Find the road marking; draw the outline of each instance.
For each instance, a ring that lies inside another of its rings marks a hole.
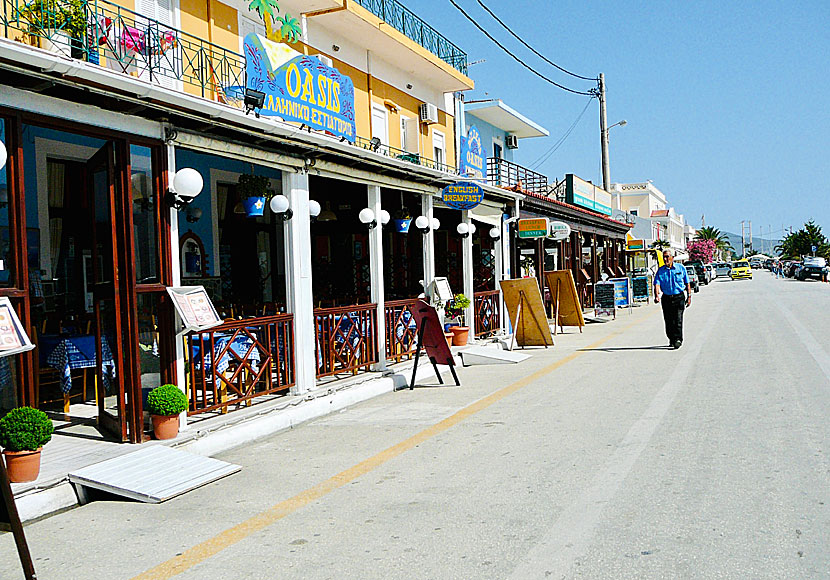
[[[165,580],[182,573],[300,509],[358,478],[496,403],[586,353],[589,349],[597,347],[657,314],[656,310],[630,323],[579,351],[573,353],[469,405],[450,416],[403,441],[298,494],[271,507],[256,515],[185,551],[181,554],[133,578],[132,580]]]
[[[677,395],[685,385],[686,380],[717,321],[724,306],[722,301],[717,311],[710,317],[702,332],[694,337],[694,343],[676,365],[667,381],[654,397],[648,408],[630,429],[613,454],[577,500],[564,510],[544,536],[528,553],[511,575],[509,580],[525,580],[529,578],[563,578],[569,576],[578,558],[587,550],[593,537],[593,532],[605,508],[614,497],[672,405]]]
[[[792,327],[810,354],[819,366],[827,379],[830,383],[830,357],[806,326],[800,320],[788,309],[776,300],[775,304],[785,317]]]

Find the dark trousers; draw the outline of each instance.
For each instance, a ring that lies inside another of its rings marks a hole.
[[[683,336],[682,328],[683,326],[683,318],[685,307],[685,297],[684,293],[672,295],[663,294],[660,299],[665,323],[666,334],[670,342],[683,341]]]

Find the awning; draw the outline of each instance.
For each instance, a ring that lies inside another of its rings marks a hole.
[[[501,206],[497,207],[482,204],[469,211],[469,215],[472,220],[482,223],[497,227],[501,226],[502,220],[502,214],[503,210]]]

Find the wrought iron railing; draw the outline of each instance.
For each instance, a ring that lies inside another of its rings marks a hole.
[[[377,341],[377,304],[363,304],[351,306],[314,309],[315,316],[317,367],[317,378],[343,373],[356,374],[360,369],[369,371],[370,365],[378,362]]]
[[[482,337],[496,334],[500,329],[500,309],[499,298],[500,292],[497,290],[478,292],[474,294],[475,337]]]
[[[4,36],[70,57],[86,61],[163,86],[196,94],[241,108],[241,96],[245,86],[245,61],[242,55],[105,0],[3,0],[0,26]]]
[[[390,157],[444,172],[449,173],[457,174],[457,170],[455,166],[446,163],[440,162],[415,152],[411,152],[383,144],[377,139],[368,139],[360,136],[356,136],[355,145],[365,149],[371,151]]]
[[[355,2],[380,18],[406,36],[431,52],[466,76],[468,72],[468,61],[467,54],[404,6],[395,0],[355,0]]]
[[[386,358],[398,362],[405,358],[409,358],[415,354],[417,347],[417,328],[412,313],[412,309],[417,303],[419,299],[407,299],[403,300],[388,301],[384,303],[385,312]]]
[[[292,314],[278,315],[232,321],[202,332],[192,332],[185,337],[187,364],[187,387],[190,404],[188,415],[218,410],[224,414],[231,405],[244,403],[248,405],[253,398],[287,391],[294,383],[294,343]]]
[[[487,158],[487,180],[490,185],[543,195],[547,195],[548,187],[548,177],[519,165],[500,158]]]

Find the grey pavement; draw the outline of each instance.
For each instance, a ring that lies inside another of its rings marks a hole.
[[[238,474],[156,506],[107,498],[25,527],[40,579],[156,578],[311,579],[758,578],[827,578],[830,574],[830,462],[827,457],[830,440],[830,284],[776,279],[758,270],[753,281],[717,280],[696,294],[686,316],[684,346],[677,351],[666,349],[659,306],[651,305],[620,313],[616,321],[589,325],[583,335],[570,328],[552,350],[530,349],[533,358],[519,365],[461,368],[462,387],[432,385],[387,394],[219,456],[244,467]],[[0,579],[21,577],[10,534],[0,536]]]

